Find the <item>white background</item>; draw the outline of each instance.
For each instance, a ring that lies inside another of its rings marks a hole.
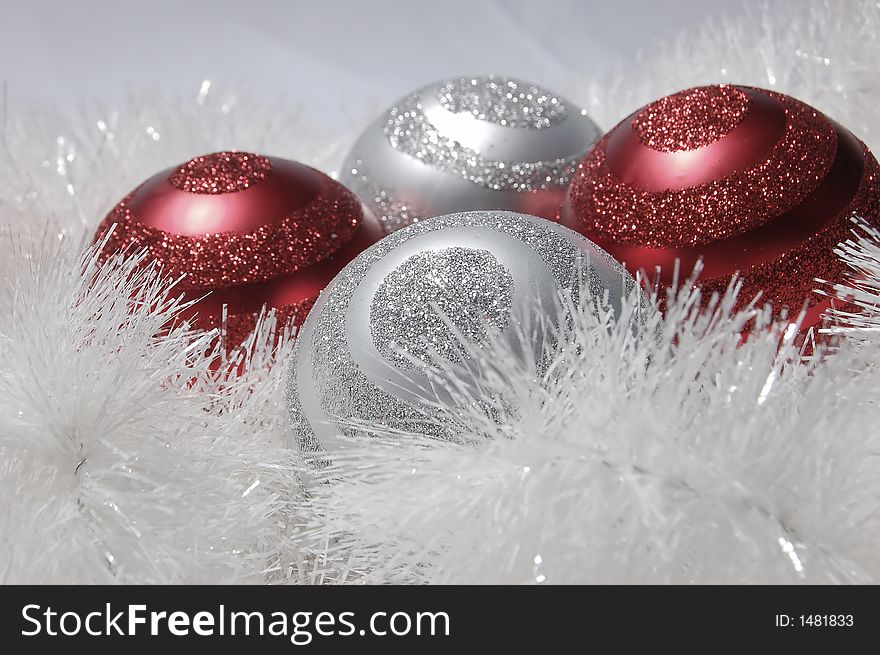
[[[619,64],[632,65],[639,50],[648,53],[683,30],[715,17],[743,11],[740,0],[593,1],[563,0],[400,0],[192,1],[94,1],[0,0],[0,76],[5,81],[8,112],[13,115],[33,100],[55,104],[68,111],[87,98],[111,103],[130,89],[150,87],[195,94],[202,80],[239,84],[244,81],[251,93],[296,100],[309,118],[331,129],[362,112],[360,105],[383,108],[407,92],[433,80],[461,74],[496,72],[534,81],[565,95],[574,71],[594,78]]]

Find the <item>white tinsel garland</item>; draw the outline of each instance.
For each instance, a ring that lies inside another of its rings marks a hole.
[[[288,575],[288,566],[294,563],[287,538],[300,510],[296,454],[285,447],[279,404],[278,375],[269,375],[273,319],[266,320],[256,331],[247,373],[237,378],[210,370],[210,334],[193,334],[185,324],[168,331],[162,328],[181,309],[172,287],[153,270],[136,268],[140,258],[116,258],[99,270],[95,252],[52,243],[25,265],[0,298],[4,318],[0,332],[0,412],[2,416],[0,486],[5,497],[0,533],[5,563],[4,582],[259,582]],[[278,354],[283,357],[290,350],[287,339]]]
[[[343,145],[299,124],[285,104],[271,110],[242,104],[243,92],[220,98],[206,83],[192,103],[144,93],[116,112],[86,107],[79,122],[39,111],[3,131],[0,191],[2,287],[0,299],[0,543],[3,582],[878,582],[880,522],[879,407],[880,234],[864,226],[839,252],[854,270],[852,282],[829,290],[855,298],[863,314],[837,316],[843,336],[834,349],[802,364],[788,324],[762,325],[743,346],[738,335],[746,321],[768,322],[765,308],[732,313],[735,289],[705,313],[692,292],[683,292],[650,327],[658,339],[636,338],[631,331],[582,308],[560,337],[565,345],[549,374],[538,380],[508,362],[501,342],[483,353],[497,375],[487,381],[482,406],[494,406],[502,421],[487,421],[484,413],[455,417],[464,443],[436,442],[371,426],[329,470],[312,467],[287,445],[284,381],[291,345],[288,337],[273,351],[274,319],[270,315],[236,357],[246,361],[241,377],[212,370],[211,334],[163,328],[179,308],[174,288],[155,271],[137,269],[138,255],[117,258],[102,270],[82,240],[121,196],[160,168],[224,147],[264,151],[332,168]],[[572,75],[606,129],[642,103],[689,85],[725,80],[774,88],[814,104],[871,144],[880,137],[874,66],[880,55],[880,10],[875,3],[771,3],[739,21],[721,23],[689,35],[609,87]]]
[[[766,309],[731,313],[734,289],[710,312],[700,312],[698,294],[684,293],[647,330],[661,335],[656,342],[582,312],[564,337],[569,346],[552,364],[553,375],[537,380],[508,363],[516,360],[501,340],[485,356],[498,365],[497,386],[486,388],[480,400],[518,409],[495,426],[478,411],[469,420],[473,435],[466,444],[439,444],[411,435],[392,434],[355,442],[315,494],[320,520],[313,530],[354,559],[352,564],[373,580],[463,582],[871,582],[880,577],[880,558],[873,547],[880,525],[876,515],[880,413],[874,401],[878,371],[865,365],[879,355],[877,342],[846,341],[834,352],[803,363],[788,322],[768,326]],[[751,319],[759,321],[747,345],[740,345],[740,329]]]

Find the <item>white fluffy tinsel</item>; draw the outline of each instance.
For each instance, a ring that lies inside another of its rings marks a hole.
[[[696,293],[681,292],[641,338],[607,314],[572,306],[575,319],[558,335],[561,346],[547,374],[537,378],[505,354],[505,340],[477,352],[491,371],[478,405],[495,411],[451,416],[463,439],[453,444],[369,426],[329,468],[315,468],[287,445],[284,381],[292,343],[288,332],[273,349],[274,317],[270,314],[234,357],[245,373],[231,377],[210,369],[212,336],[183,325],[162,329],[181,308],[173,282],[140,262],[136,252],[99,268],[87,237],[114,203],[149,174],[199,153],[230,147],[274,154],[332,169],[345,145],[301,124],[287,102],[252,107],[241,91],[224,96],[206,82],[193,100],[142,93],[115,111],[86,105],[78,122],[37,109],[21,124],[4,123],[0,172],[0,264],[4,281],[0,296],[0,570],[3,582],[296,582],[566,583],[570,582],[880,582],[880,405],[875,401],[880,381],[880,233],[862,226],[839,251],[854,271],[849,287],[825,290],[855,297],[863,313],[838,316],[839,344],[803,363],[787,322],[772,324],[760,303],[733,313],[735,289],[702,312]],[[585,102],[606,128],[651,98],[691,85],[726,80],[779,89],[814,104],[874,146],[880,138],[876,62],[880,60],[880,10],[875,2],[775,3],[683,38],[635,70],[595,83],[574,72],[571,95]],[[750,320],[759,324],[741,346],[740,329]]]

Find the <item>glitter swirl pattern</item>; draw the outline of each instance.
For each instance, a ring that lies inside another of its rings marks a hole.
[[[417,254],[409,258],[382,282],[371,303],[370,327],[374,344],[385,359],[404,369],[418,369],[414,359],[427,364],[436,355],[451,361],[459,361],[466,356],[462,347],[462,339],[477,346],[486,339],[489,330],[503,330],[508,324],[513,295],[513,277],[488,250],[452,247]]]
[[[827,298],[812,291],[820,285],[815,280],[841,281],[845,279],[849,271],[846,265],[833,251],[838,245],[852,236],[851,216],[856,215],[869,220],[876,226],[880,221],[880,165],[867,148],[862,145],[866,164],[862,180],[852,201],[843,211],[831,218],[824,229],[793,247],[778,258],[743,270],[741,299],[751,299],[761,292],[766,301],[772,302],[776,310],[787,307],[796,315],[806,300],[810,309],[830,304]],[[729,283],[729,275],[700,280],[700,284],[706,291],[707,295],[716,291],[722,294]],[[811,322],[809,317],[804,325],[809,326]],[[816,310],[812,315],[818,319]]]
[[[606,152],[607,143],[613,131],[601,139],[583,163],[569,191],[569,200],[585,234],[591,234],[621,244],[631,244],[657,248],[694,246],[737,236],[765,223],[801,201],[825,178],[835,158],[837,142],[834,126],[823,116],[807,105],[785,95],[764,91],[783,105],[786,119],[785,134],[759,165],[718,180],[677,191],[646,191],[620,182],[609,168]],[[622,124],[614,130],[628,127]]]
[[[705,268],[700,283],[708,300],[712,292],[723,293],[735,271],[741,272],[741,302],[748,302],[760,292],[779,314],[786,306],[795,316],[807,302],[806,328],[817,324],[829,300],[813,292],[817,278],[834,282],[845,279],[845,266],[834,253],[835,246],[848,238],[853,213],[875,222],[880,218],[880,165],[863,143],[808,105],[784,95],[759,89],[739,88],[750,95],[751,111],[741,118],[742,103],[728,94],[731,105],[725,109],[719,104],[722,94],[683,92],[670,105],[669,130],[664,130],[660,118],[652,119],[656,138],[700,148],[735,123],[746,129],[747,122],[768,121],[759,108],[760,94],[780,104],[784,111],[784,132],[766,155],[751,166],[707,183],[653,193],[621,182],[608,167],[607,144],[617,130],[635,128],[635,121],[625,121],[602,139],[587,158],[573,184],[560,216],[562,222],[603,243],[633,270],[663,265],[662,279],[671,282],[674,256],[689,260],[683,265],[685,274],[699,255],[704,258]],[[718,112],[720,127],[706,130],[703,137],[691,133],[708,112]],[[675,108],[688,97],[702,106],[689,113]],[[710,146],[725,155],[725,136]],[[733,144],[740,150],[754,143],[753,139]],[[681,130],[673,125],[681,119]]]
[[[451,113],[468,113],[478,119],[506,127],[541,129],[560,124],[566,117],[566,107],[561,99],[539,86],[510,78],[490,75],[485,77],[464,77],[443,83],[437,91],[437,96],[442,106]]]
[[[146,251],[145,263],[158,265],[164,275],[177,280],[176,289],[184,292],[185,300],[194,302],[179,316],[204,329],[221,328],[226,349],[235,347],[252,332],[261,309],[275,310],[280,326],[290,321],[300,326],[321,290],[348,261],[382,235],[376,220],[364,216],[360,200],[342,185],[312,168],[290,161],[240,153],[217,153],[195,158],[173,170],[159,172],[129,194],[104,219],[96,232],[96,241],[107,240],[100,256],[105,260],[116,251]],[[250,186],[249,193],[237,193]]]
[[[347,156],[339,178],[355,192],[389,232],[430,217],[462,211],[488,209],[518,211],[552,220],[580,162],[602,133],[584,110],[539,86],[512,78],[492,76],[454,78],[418,89],[397,102],[363,132]]]
[[[693,150],[713,143],[725,136],[740,123],[749,111],[750,99],[742,90],[730,85],[717,85],[689,89],[657,100],[638,112],[631,122],[632,128],[644,145],[655,150],[670,152]]]
[[[566,235],[545,221],[509,212],[468,212],[432,218],[388,236],[353,260],[327,289],[322,297],[323,307],[309,318],[314,324],[314,331],[308,339],[304,337],[297,341],[293,358],[297,363],[301,348],[309,348],[313,358],[309,379],[321,404],[321,409],[327,416],[345,418],[336,427],[345,435],[356,436],[356,421],[378,422],[388,426],[443,439],[457,439],[436,410],[426,406],[412,404],[379,388],[362,373],[347,346],[346,329],[349,307],[359,285],[374,264],[413,237],[449,227],[480,226],[513,236],[534,251],[547,267],[559,288],[570,289],[577,300],[579,263],[583,261],[583,252],[575,234]],[[629,292],[635,284],[623,268],[602,250],[597,248],[592,253],[586,282],[590,293],[597,297],[608,291],[613,299]],[[320,451],[308,414],[298,397],[295,364],[288,378],[288,401],[293,441],[307,451]],[[488,259],[478,258],[484,268],[470,271],[471,276],[485,279],[499,275],[497,264]],[[620,280],[620,287],[606,287],[595,270],[601,266],[607,279]]]
[[[299,270],[326,259],[352,238],[362,215],[360,203],[354,195],[335,182],[327,181],[336,187],[334,192],[321,194],[305,207],[286,216],[276,224],[265,225],[249,232],[227,232],[197,236],[173,234],[141,223],[129,208],[130,195],[116,206],[98,228],[98,239],[104,236],[115,222],[116,226],[108,241],[107,252],[133,247],[148,249],[150,258],[163,263],[163,271],[173,277],[185,276],[179,288],[201,290],[268,280]],[[328,239],[323,235],[336,235]]]
[[[389,111],[383,131],[392,147],[429,165],[458,176],[478,186],[495,190],[511,190],[526,192],[555,187],[564,187],[570,182],[584,153],[580,152],[570,157],[557,158],[551,161],[525,162],[511,162],[495,161],[484,158],[477,151],[443,135],[425,116],[421,107],[421,91],[409,96]]]
[[[221,194],[238,192],[253,186],[265,178],[267,173],[271,168],[271,160],[267,157],[244,152],[224,151],[196,157],[181,166],[169,176],[168,181],[174,188],[191,193],[204,194]]]

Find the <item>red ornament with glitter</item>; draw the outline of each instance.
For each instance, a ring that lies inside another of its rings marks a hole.
[[[880,166],[863,142],[815,109],[787,95],[750,87],[718,85],[690,89],[658,100],[626,118],[600,140],[581,165],[560,212],[560,222],[586,235],[633,271],[643,270],[652,275],[659,266],[661,284],[671,283],[676,259],[681,262],[681,272],[687,276],[701,257],[704,265],[700,285],[708,291],[724,291],[733,273],[740,272],[743,280],[742,303],[750,301],[758,292],[778,310],[786,306],[795,316],[808,301],[805,327],[816,325],[831,301],[814,293],[817,278],[838,283],[846,271],[832,249],[848,237],[853,213],[880,228]]]
[[[221,152],[201,156],[153,176],[124,198],[101,223],[95,240],[103,238],[115,223],[104,251],[107,255],[122,248],[148,249],[148,260],[160,263],[165,274],[176,277],[184,276],[179,286],[189,300],[206,295],[186,315],[202,328],[225,327],[226,347],[235,347],[249,334],[262,307],[275,308],[282,322],[292,319],[299,326],[322,289],[353,257],[383,236],[378,222],[363,214],[360,201],[342,185],[316,170],[293,161],[241,152]]]

